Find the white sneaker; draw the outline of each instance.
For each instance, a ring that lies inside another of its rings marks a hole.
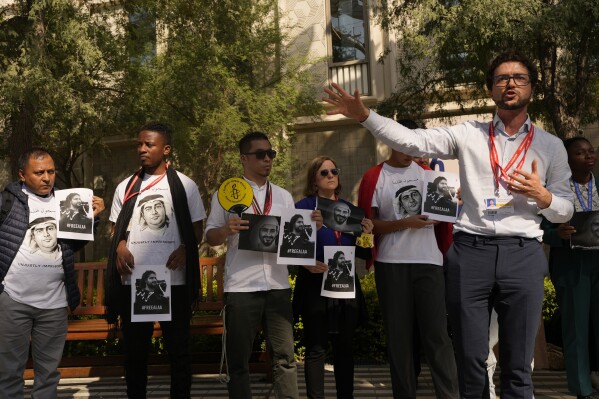
[[[594,389],[598,391],[599,391],[599,371],[592,371],[590,375],[591,382]]]

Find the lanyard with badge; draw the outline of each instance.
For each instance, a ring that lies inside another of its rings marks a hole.
[[[593,182],[592,184],[593,178],[589,179],[589,183],[587,185],[587,203],[585,207],[585,205],[581,190],[579,184],[575,181],[573,179],[573,182],[575,189],[576,194],[580,204],[584,212],[592,211],[592,192]]]
[[[505,215],[514,213],[514,206],[513,197],[509,191],[500,190],[502,187],[499,181],[502,179],[507,182],[513,180],[509,177],[508,172],[518,160],[515,169],[521,169],[525,163],[526,156],[534,137],[534,125],[531,124],[529,131],[524,139],[520,144],[511,158],[503,168],[500,163],[495,143],[495,132],[494,123],[490,122],[489,129],[490,162],[494,178],[494,197],[484,198],[484,204],[488,215],[502,214]]]

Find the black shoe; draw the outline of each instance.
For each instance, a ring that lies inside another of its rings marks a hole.
[[[594,392],[589,395],[577,395],[577,399],[595,399],[599,398],[599,393],[595,392]]]

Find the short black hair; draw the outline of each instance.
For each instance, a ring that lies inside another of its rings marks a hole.
[[[568,149],[569,151],[569,147],[571,147],[575,142],[580,141],[585,141],[590,144],[592,145],[590,141],[586,138],[583,136],[576,136],[564,140],[563,143],[567,151]]]
[[[268,138],[265,133],[257,131],[253,131],[246,134],[240,139],[239,144],[239,148],[240,154],[244,154],[248,152],[251,148],[251,142],[258,140],[265,140],[270,142]]]
[[[149,122],[138,129],[138,134],[144,131],[150,131],[155,132],[161,135],[164,140],[166,145],[171,145],[172,135],[172,127],[166,123],[158,122]]]
[[[495,57],[488,67],[486,75],[486,86],[489,91],[493,88],[493,81],[495,70],[502,64],[506,62],[518,62],[522,64],[527,68],[530,78],[531,87],[534,88],[538,80],[538,71],[535,64],[523,53],[515,50],[510,50],[505,52],[504,52]]]
[[[47,156],[51,158],[52,157],[48,150],[42,147],[33,147],[26,151],[19,156],[17,163],[18,169],[24,171],[27,166],[28,166],[30,158],[38,159],[39,158],[43,158]]]

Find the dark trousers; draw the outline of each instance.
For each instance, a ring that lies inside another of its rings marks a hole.
[[[160,322],[165,345],[169,358],[171,370],[171,379],[170,398],[185,399],[190,398],[191,385],[192,381],[189,326],[191,313],[186,286],[171,286],[171,304],[172,320],[168,322]],[[153,322],[131,322],[130,312],[122,311],[123,346],[125,355],[125,375],[128,397],[134,399],[145,399],[147,382],[147,364],[153,330]],[[123,309],[130,309],[131,286],[124,286],[126,302],[128,307]]]
[[[339,311],[338,333],[330,334],[327,313],[326,298],[318,297],[323,303],[318,306],[312,300],[310,307],[306,307],[302,315],[302,320],[304,327],[304,340],[306,349],[305,360],[305,376],[307,397],[311,399],[324,399],[324,368],[329,338],[332,346],[337,398],[342,399],[353,398],[354,370],[352,340],[357,324],[357,314],[347,311]],[[343,299],[338,306],[344,306]]]
[[[533,398],[532,371],[531,364],[533,357],[535,339],[540,321],[544,291],[543,280],[547,272],[547,261],[541,245],[537,240],[514,237],[486,237],[455,233],[454,242],[447,255],[447,275],[448,309],[457,352],[461,397],[476,399],[489,398],[486,362],[489,352],[489,325],[491,309],[494,307],[498,315],[499,331],[499,362],[501,369],[501,399],[523,398],[528,399]]]
[[[273,377],[274,393],[276,398],[298,398],[297,377],[297,369],[294,354],[293,321],[291,306],[291,290],[287,289],[252,292],[229,292],[225,294],[226,355],[229,378],[228,387],[229,397],[235,399],[245,399],[252,398],[249,375],[249,362],[255,337],[261,325],[266,337],[267,349],[273,362]]]
[[[437,398],[459,398],[456,366],[452,344],[447,331],[447,319],[445,301],[445,281],[442,267],[428,264],[394,264],[375,262],[375,280],[386,332],[392,384],[394,398],[416,398],[416,381],[413,353],[415,349],[413,335],[416,321],[420,334],[420,341],[430,368]]]
[[[578,261],[568,262],[565,258],[563,263],[553,262],[551,270],[552,279],[555,286],[557,299],[561,310],[562,322],[563,349],[568,380],[568,387],[571,392],[580,395],[590,395],[593,390],[590,378],[590,360],[597,355],[597,348],[595,344],[599,343],[599,251],[585,251],[583,254],[585,262]]]

